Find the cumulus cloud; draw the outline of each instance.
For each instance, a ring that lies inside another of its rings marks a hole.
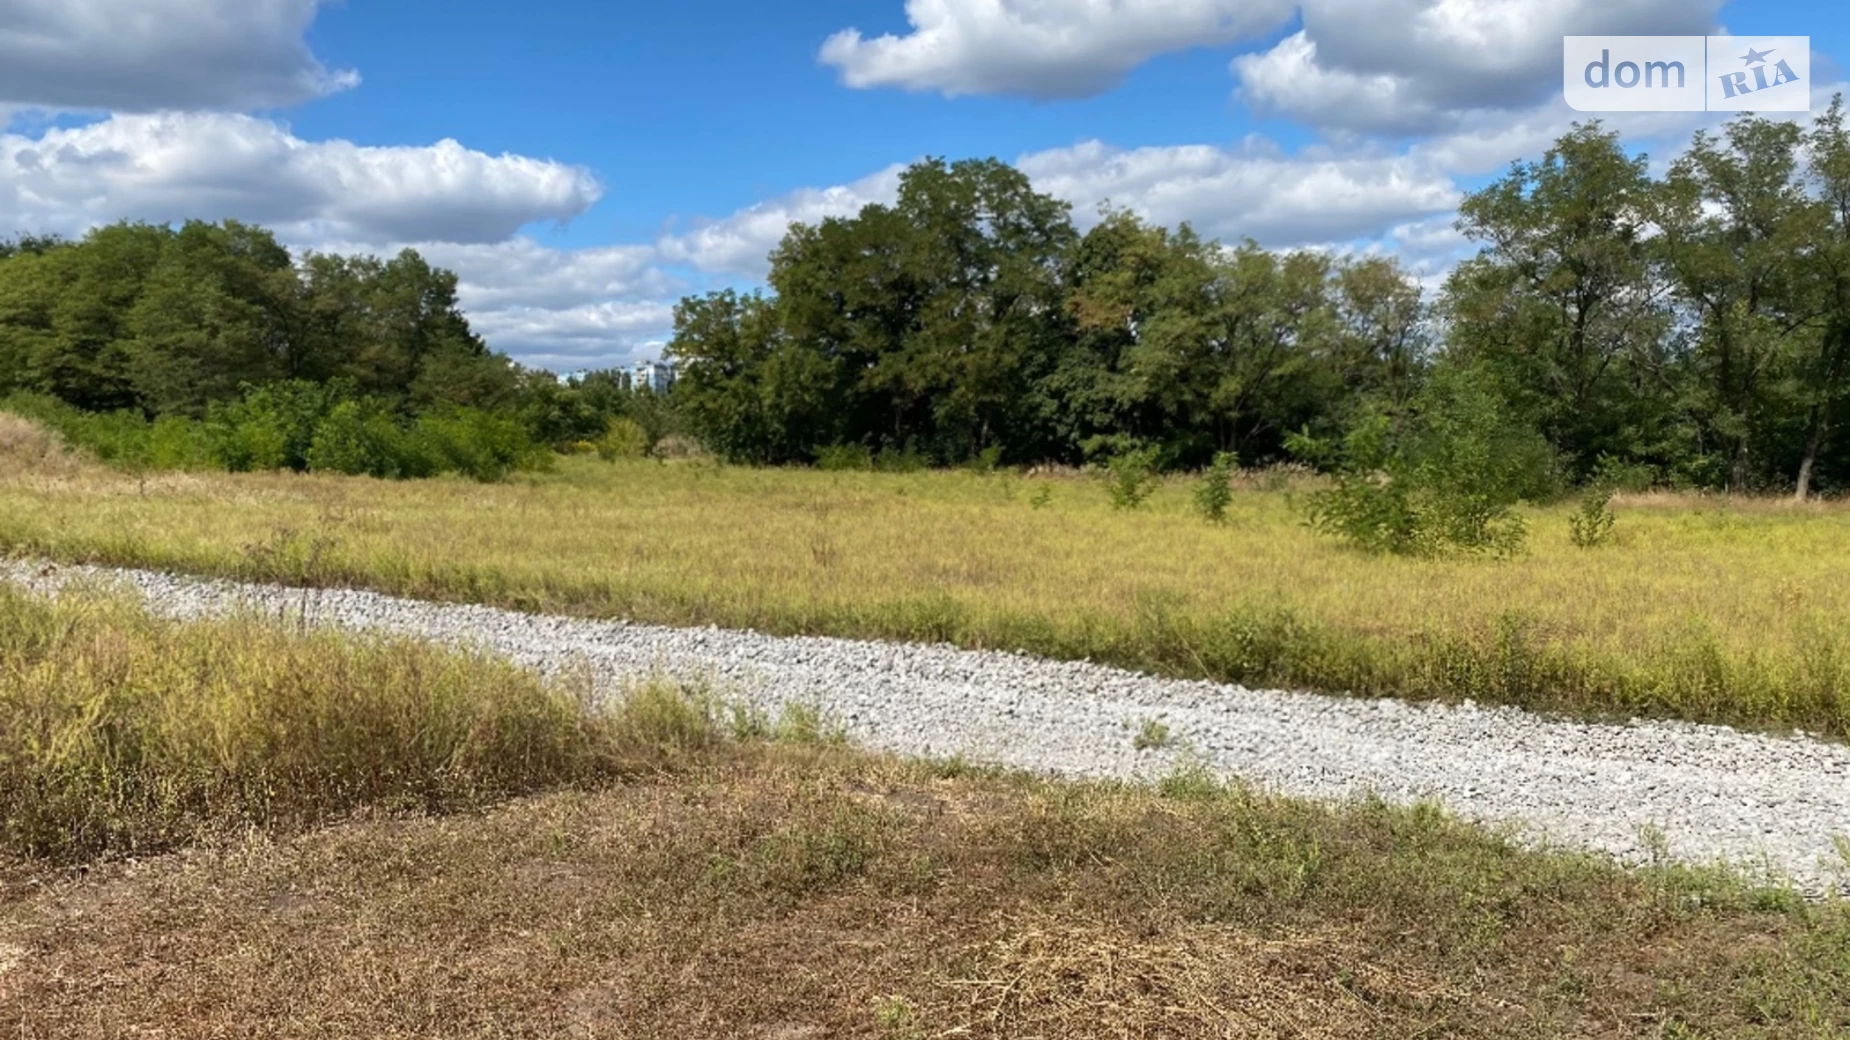
[[[761,279],[770,271],[768,257],[794,222],[814,224],[826,218],[853,216],[870,203],[889,203],[897,198],[900,176],[906,166],[898,163],[849,184],[819,189],[806,188],[740,210],[722,219],[703,222],[688,231],[663,236],[656,245],[665,262],[690,266],[706,272],[734,274]]]
[[[1236,57],[1232,67],[1240,82],[1240,96],[1259,111],[1288,116],[1326,130],[1402,134],[1448,131],[1465,112],[1530,107],[1558,89],[1562,35],[1701,35],[1710,31],[1725,0],[1303,0],[1303,28],[1263,53]]]
[[[644,355],[655,356],[672,330],[674,301],[696,287],[660,269],[658,251],[651,245],[623,245],[574,249],[552,248],[523,235],[506,242],[487,244],[426,243],[415,246],[429,261],[458,273],[460,302],[476,330],[494,346],[527,365],[565,371],[626,365]]]
[[[503,242],[489,244],[423,243],[416,246],[427,259],[458,274],[460,292],[468,306],[484,309],[518,307],[540,310],[569,309],[597,302],[647,300],[678,296],[690,287],[658,266],[659,255],[652,246],[636,244],[572,249],[551,248],[525,235]]]
[[[508,353],[522,364],[560,371],[624,366],[644,356],[656,357],[673,323],[673,303],[669,301],[611,301],[558,309],[515,307],[496,309],[468,309],[472,327],[494,347]]]
[[[0,227],[71,233],[123,218],[156,221],[234,218],[271,225],[295,236],[363,242],[436,241],[475,243],[501,241],[532,221],[570,221],[602,195],[597,178],[582,168],[515,155],[490,156],[448,140],[424,147],[361,147],[345,141],[307,142],[270,121],[240,115],[164,113],[113,117],[81,128],[51,128],[38,137],[0,133]]]
[[[240,110],[286,106],[352,87],[360,81],[356,72],[328,70],[310,51],[303,38],[322,0],[39,0],[0,0],[0,102],[53,109],[143,112],[169,109]]]
[[[1459,201],[1458,191],[1450,178],[1411,155],[1284,154],[1257,139],[1232,149],[1203,145],[1121,150],[1097,141],[1025,156],[1016,163],[1040,189],[1070,201],[1083,218],[1105,200],[1166,226],[1188,221],[1206,235],[1228,239],[1250,237],[1264,244],[1284,246],[1344,239],[1376,233],[1392,222],[1452,209]]]
[[[855,28],[832,35],[821,48],[820,60],[839,69],[845,83],[856,88],[893,87],[955,95],[1006,94],[1049,99],[1091,96],[1115,86],[1129,71],[1160,54],[1195,47],[1223,45],[1274,29],[1291,17],[1293,0],[907,0],[906,11],[911,33],[866,38]]]

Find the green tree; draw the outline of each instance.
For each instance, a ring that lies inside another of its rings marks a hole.
[[[220,226],[190,221],[167,243],[125,316],[130,335],[125,368],[141,404],[153,413],[203,415],[211,402],[236,397],[241,386],[261,384],[284,377],[288,342],[293,329],[296,274],[290,254],[266,231],[229,221]]]
[[[1510,389],[1515,405],[1531,416],[1579,474],[1589,473],[1602,453],[1668,464],[1667,449],[1679,420],[1673,395],[1663,392],[1671,359],[1663,351],[1672,313],[1666,287],[1656,275],[1647,231],[1652,217],[1647,159],[1627,154],[1617,135],[1595,123],[1576,126],[1535,162],[1516,162],[1506,176],[1467,197],[1460,210],[1459,229],[1483,246],[1479,255],[1454,270],[1441,297],[1441,314],[1447,327],[1446,350],[1462,360],[1492,367]]]
[[[1795,124],[1745,116],[1728,124],[1720,138],[1698,131],[1688,152],[1674,163],[1660,191],[1655,213],[1668,272],[1689,310],[1696,333],[1693,355],[1692,406],[1724,461],[1727,486],[1736,491],[1751,489],[1774,460],[1759,457],[1755,445],[1768,445],[1773,428],[1787,412],[1778,396],[1784,370],[1804,348],[1803,338],[1810,325],[1803,285],[1808,224],[1815,211],[1799,178],[1803,130]]]

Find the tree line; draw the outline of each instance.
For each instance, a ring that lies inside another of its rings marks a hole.
[[[232,221],[216,224],[195,221],[176,227],[127,222],[97,229],[77,241],[29,235],[0,243],[0,406],[43,420],[110,462],[150,468],[313,469],[404,478],[453,471],[487,479],[546,463],[548,451],[603,440],[618,420],[638,428],[646,443],[672,432],[672,414],[659,403],[637,399],[618,371],[597,372],[569,383],[515,364],[476,335],[457,303],[457,277],[409,250],[390,258],[309,253],[294,257],[268,230]]]
[[[1480,443],[1541,443],[1556,482],[1613,479],[1696,487],[1807,492],[1850,485],[1850,441],[1839,435],[1850,378],[1850,144],[1840,99],[1809,126],[1748,116],[1695,138],[1661,173],[1598,123],[1575,126],[1538,160],[1522,162],[1463,202],[1457,228],[1480,248],[1429,297],[1394,258],[1220,244],[1113,209],[1082,235],[1065,203],[1035,191],[1027,176],[997,160],[918,163],[903,175],[897,202],[791,229],[771,258],[770,293],[717,292],[682,300],[669,353],[682,365],[677,406],[708,447],[744,463],[805,463],[849,449],[871,458],[1085,464],[1143,451],[1164,467],[1198,467],[1229,451],[1248,464],[1295,459],[1339,468],[1360,431],[1379,460],[1471,414],[1498,424]]]
[[[489,349],[458,306],[456,277],[409,250],[391,258],[290,253],[269,231],[236,222],[104,226],[76,241],[28,236],[0,243],[0,406],[39,416],[107,458],[133,465],[321,469],[402,477],[454,470],[490,479],[569,449],[628,454],[683,432],[732,461],[770,465],[862,460],[903,465],[1110,463],[1193,469],[1230,455],[1249,465],[1292,460],[1355,476],[1449,472],[1462,489],[1523,459],[1498,485],[1528,489],[1593,481],[1806,493],[1850,487],[1850,439],[1841,435],[1850,381],[1850,138],[1840,100],[1808,126],[1747,116],[1694,140],[1660,170],[1597,123],[1582,125],[1463,201],[1457,226],[1479,249],[1430,293],[1393,257],[1227,245],[1113,209],[1081,234],[1066,203],[1036,191],[1026,175],[996,160],[924,161],[905,172],[896,202],[789,230],[772,256],[768,292],[720,291],[681,300],[669,352],[682,377],[666,399],[632,392],[617,371],[562,382]]]

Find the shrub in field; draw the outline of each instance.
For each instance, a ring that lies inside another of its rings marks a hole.
[[[1229,452],[1221,452],[1216,455],[1212,463],[1203,474],[1195,490],[1194,499],[1197,510],[1203,517],[1215,524],[1225,523],[1227,509],[1232,500],[1232,477],[1237,464],[1237,456]]]
[[[290,381],[251,388],[240,400],[215,402],[208,411],[206,422],[214,457],[224,468],[237,472],[281,469],[306,470],[317,429],[337,404],[351,396],[351,388],[340,383],[319,384],[302,381]]]
[[[1540,435],[1513,415],[1488,378],[1470,368],[1440,367],[1417,400],[1413,414],[1398,423],[1386,415],[1375,414],[1359,422],[1343,440],[1335,487],[1311,496],[1307,517],[1315,529],[1347,539],[1367,551],[1405,555],[1431,555],[1449,552],[1509,554],[1521,548],[1526,528],[1514,508],[1521,500],[1546,494],[1552,482],[1552,454]],[[1294,447],[1309,448],[1304,438],[1294,438]]]
[[[963,467],[967,471],[982,474],[989,474],[995,472],[1000,464],[1004,451],[1001,446],[991,446],[976,454],[964,462]]]
[[[903,473],[914,473],[928,470],[931,464],[930,459],[911,444],[902,449],[887,445],[876,457],[875,468],[882,472]]]
[[[151,423],[137,412],[86,413],[45,395],[16,394],[0,400],[0,411],[21,416],[57,434],[63,443],[84,452],[107,465],[135,471],[154,469],[206,469],[214,466],[211,445],[204,426],[197,421],[178,416],[166,416]]]
[[[623,458],[642,458],[648,453],[650,446],[648,434],[641,424],[627,417],[620,417],[610,421],[604,434],[596,443],[596,452],[605,462]]]
[[[433,461],[432,471],[458,473],[482,482],[500,481],[517,470],[543,468],[550,460],[550,451],[533,442],[522,425],[512,418],[476,409],[451,409],[421,416],[414,427],[414,447]]]
[[[1121,510],[1139,509],[1156,488],[1155,453],[1147,448],[1123,452],[1112,457],[1106,465],[1105,483],[1113,508]]]
[[[315,471],[389,478],[428,476],[434,467],[432,459],[418,448],[411,436],[381,408],[368,406],[358,401],[346,401],[336,406],[318,426],[307,459],[309,468]]]
[[[864,471],[873,469],[873,457],[867,446],[860,444],[835,444],[818,449],[816,462],[817,468],[826,471]]]
[[[1614,492],[1608,488],[1595,487],[1590,489],[1583,495],[1579,509],[1570,518],[1570,534],[1573,542],[1578,548],[1591,549],[1606,544],[1610,539],[1616,524],[1616,517],[1610,507]]]

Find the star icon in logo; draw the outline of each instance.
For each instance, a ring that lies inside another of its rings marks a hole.
[[[1740,56],[1745,64],[1750,65],[1765,62],[1768,55],[1770,55],[1777,48],[1771,48],[1767,51],[1758,51],[1750,47],[1749,51],[1746,55]]]

